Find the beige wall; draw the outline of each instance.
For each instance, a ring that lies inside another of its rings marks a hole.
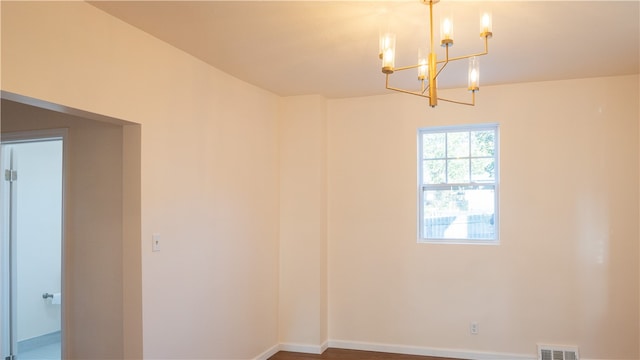
[[[2,100],[2,133],[7,132],[59,128],[68,128],[65,183],[64,278],[64,299],[63,304],[65,340],[65,358],[82,359],[102,358],[115,359],[123,357],[123,268],[122,233],[123,229],[122,198],[123,183],[122,178],[122,126],[92,121],[9,101]]]
[[[326,142],[326,100],[319,96],[284,97],[280,122],[280,281],[279,333],[280,343],[288,345],[288,350],[316,352],[321,352],[321,347],[327,340],[327,235]]]
[[[476,109],[444,104],[431,110],[423,100],[403,95],[395,95],[330,101],[328,110],[329,134],[329,337],[334,340],[533,355],[537,343],[578,345],[584,358],[631,359],[640,356],[638,352],[638,76],[508,85],[482,88]],[[501,213],[500,246],[481,246],[417,244],[416,130],[423,126],[500,122],[501,151],[500,208]],[[480,335],[469,335],[469,322],[479,322]]]
[[[70,107],[142,124],[141,141],[141,229],[143,345],[145,358],[253,358],[278,343],[278,123],[278,97],[231,77],[83,2],[2,2],[2,90]],[[161,252],[151,253],[152,233],[161,234]]]

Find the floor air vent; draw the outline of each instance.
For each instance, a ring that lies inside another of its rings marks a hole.
[[[538,345],[538,360],[579,360],[578,349],[577,347],[560,346],[550,345]]]

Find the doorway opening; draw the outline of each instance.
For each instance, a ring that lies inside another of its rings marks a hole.
[[[66,129],[2,134],[1,159],[3,177],[2,190],[2,271],[2,301],[3,319],[2,354],[7,359],[18,358],[22,360],[38,359],[55,360],[61,359],[63,283],[62,279],[63,257],[63,229],[64,149]]]
[[[3,144],[9,133],[49,129],[67,128],[68,134],[64,142],[65,183],[64,190],[64,238],[62,280],[64,293],[62,297],[62,358],[142,358],[142,293],[141,258],[141,125],[122,120],[0,90],[2,120],[0,128]],[[3,340],[8,331],[0,325],[0,355],[5,355]],[[5,261],[0,258],[0,279]],[[0,205],[0,219],[5,215]],[[6,323],[2,312],[0,323]],[[0,299],[6,290],[0,289]]]

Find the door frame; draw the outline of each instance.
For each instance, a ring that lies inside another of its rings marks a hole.
[[[62,128],[50,129],[0,133],[0,144],[10,144],[36,142],[51,140],[62,140],[62,153],[61,224],[61,267],[60,271],[61,291],[63,299],[66,292],[65,245],[67,203],[66,199],[67,187],[66,179],[68,167],[68,128]],[[4,358],[11,355],[10,350],[17,351],[17,339],[11,336],[11,332],[16,333],[16,309],[10,309],[10,295],[16,302],[16,294],[10,294],[10,283],[14,281],[16,274],[9,270],[10,265],[15,268],[15,264],[11,265],[8,259],[14,254],[8,254],[8,251],[1,251],[0,280],[0,318],[12,320],[0,323],[0,355]],[[62,300],[60,317],[61,345],[61,359],[65,353],[65,324],[66,302]],[[0,239],[0,244],[3,250],[10,249],[11,235],[3,229]],[[14,222],[9,215],[4,213],[5,209],[4,203],[0,208],[0,217],[3,224],[9,219]],[[4,177],[5,161],[5,155],[0,152],[0,163],[2,167]],[[8,328],[12,322],[13,329]]]

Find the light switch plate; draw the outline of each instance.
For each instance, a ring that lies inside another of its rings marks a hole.
[[[152,236],[152,250],[153,252],[157,252],[160,251],[160,234],[154,233]]]

